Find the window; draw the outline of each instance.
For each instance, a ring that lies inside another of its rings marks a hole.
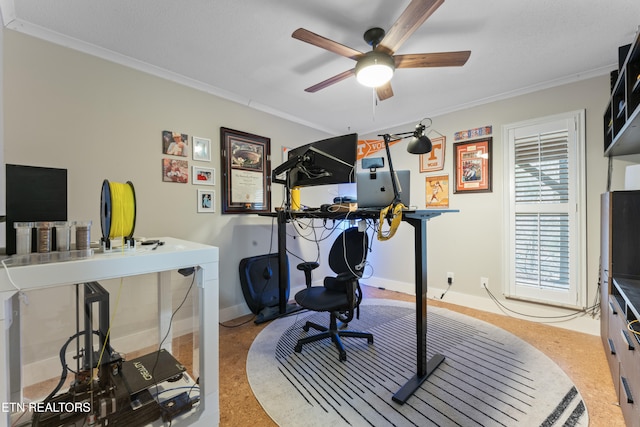
[[[583,307],[586,300],[585,262],[586,258],[585,240],[584,139],[584,110],[504,126],[503,132],[505,148],[506,188],[510,189],[506,205],[507,248],[505,292],[508,297],[523,299],[563,306]]]

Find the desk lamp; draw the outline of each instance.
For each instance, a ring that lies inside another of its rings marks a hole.
[[[392,206],[398,205],[400,199],[397,181],[393,167],[390,149],[390,142],[412,137],[407,146],[407,152],[414,154],[425,154],[431,152],[432,148],[432,141],[424,134],[426,127],[422,122],[425,120],[429,120],[429,126],[431,126],[432,120],[430,119],[422,119],[416,126],[414,132],[404,132],[393,134],[389,134],[377,135],[383,137],[391,178],[394,195]]]

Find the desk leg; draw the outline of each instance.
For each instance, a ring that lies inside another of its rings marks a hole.
[[[302,309],[296,304],[288,304],[287,294],[287,290],[289,286],[289,274],[287,262],[286,235],[286,231],[287,219],[285,210],[280,210],[277,215],[278,261],[279,285],[278,292],[279,301],[277,311],[271,309],[261,312],[253,323],[259,324]]]
[[[278,244],[278,257],[279,279],[279,313],[282,314],[286,313],[286,307],[287,303],[286,292],[288,284],[288,277],[289,273],[287,268],[286,257],[286,214],[284,210],[278,212],[277,224]]]
[[[393,395],[392,400],[403,405],[407,400],[422,384],[439,365],[444,360],[444,356],[440,354],[435,354],[431,359],[427,360],[427,254],[426,246],[427,242],[427,218],[406,218],[405,221],[410,223],[414,227],[416,300],[416,323],[417,345],[417,373],[397,392]]]
[[[158,343],[162,343],[162,348],[171,353],[172,351],[172,337],[169,333],[171,324],[171,319],[173,312],[172,301],[171,278],[171,271],[157,272],[158,310],[159,321],[158,324]],[[161,341],[166,337],[165,342]]]

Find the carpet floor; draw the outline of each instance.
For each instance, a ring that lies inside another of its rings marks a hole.
[[[441,353],[446,358],[417,392],[403,406],[393,402],[391,397],[415,372],[415,311],[412,303],[375,299],[362,308],[361,319],[350,322],[349,329],[373,332],[374,344],[368,344],[366,339],[344,338],[348,360],[340,363],[336,348],[327,340],[305,345],[301,354],[293,351],[296,341],[307,334],[301,328],[307,320],[322,324],[328,323],[328,313],[303,313],[274,321],[262,330],[252,345],[247,358],[247,372],[249,383],[256,397],[269,416],[280,426],[324,426],[328,425],[417,426],[587,426],[588,416],[582,397],[566,374],[546,355],[512,334],[485,322],[446,309],[430,306],[428,310],[428,354]]]

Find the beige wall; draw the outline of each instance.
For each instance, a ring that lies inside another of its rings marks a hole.
[[[268,252],[272,226],[271,220],[254,216],[220,215],[219,128],[223,126],[271,137],[274,167],[280,162],[281,146],[291,147],[328,136],[322,132],[180,85],[11,31],[4,30],[4,155],[7,163],[68,168],[69,174],[69,219],[90,219],[94,221],[93,240],[99,239],[99,195],[103,179],[117,182],[132,181],[136,189],[138,212],[136,236],[170,236],[212,244],[221,248],[220,299],[223,320],[247,311],[238,281],[237,265],[242,257]],[[450,207],[461,211],[432,220],[429,229],[429,285],[440,289],[446,287],[446,272],[455,272],[454,291],[474,296],[485,296],[479,285],[480,276],[489,277],[491,290],[501,296],[503,263],[503,171],[502,126],[514,122],[586,108],[587,141],[588,299],[593,302],[597,285],[599,225],[599,194],[606,189],[607,162],[602,153],[602,114],[608,98],[609,77],[602,76],[433,118],[433,127],[447,137],[445,171],[452,178],[453,132],[486,125],[493,125],[493,193],[450,195]],[[217,213],[213,214],[196,214],[196,186],[161,182],[161,131],[166,129],[212,139],[214,156],[210,164],[200,164],[216,168]],[[408,292],[413,291],[412,234],[407,225],[389,242],[373,242],[371,284],[391,285]],[[424,207],[424,174],[419,174],[417,158],[405,153],[403,143],[392,147],[395,168],[412,170],[412,200],[419,209]],[[296,239],[290,246],[305,257],[315,257],[315,246]],[[614,189],[621,189],[625,160],[614,160]],[[303,203],[313,205],[327,202],[325,197],[303,193]],[[281,188],[274,187],[273,206],[278,206],[282,198]],[[383,132],[412,130],[414,123],[410,124]],[[301,276],[294,272],[291,285],[296,285]],[[376,138],[377,132],[362,138]]]
[[[433,118],[433,128],[447,137],[444,171],[453,183],[453,134],[457,131],[489,125],[493,125],[493,189],[492,193],[454,194],[450,189],[450,208],[461,211],[430,220],[429,229],[428,263],[430,288],[438,288],[428,295],[438,298],[446,285],[447,272],[455,272],[455,280],[451,292],[486,297],[486,293],[480,287],[480,277],[488,277],[490,290],[502,300],[505,241],[503,218],[506,189],[504,181],[504,157],[502,127],[511,123],[577,110],[586,109],[586,122],[587,264],[588,304],[593,304],[597,295],[599,253],[599,195],[606,190],[608,161],[603,155],[603,112],[609,97],[609,76],[602,76],[447,114]],[[413,278],[411,260],[397,256],[391,261],[385,261],[378,252],[372,255],[376,276],[391,281],[387,284],[394,288],[394,282],[406,283],[398,287],[410,292]],[[395,169],[408,168],[412,171],[412,200],[420,209],[425,207],[424,174],[419,174],[418,161],[399,144],[391,148]],[[623,189],[624,168],[628,160],[614,159],[612,190]],[[403,239],[410,238],[410,230],[406,230],[401,237],[382,244],[391,246],[385,253],[398,254],[412,249],[403,245]],[[411,130],[409,125],[392,131]],[[532,305],[527,312],[536,312],[536,306]]]
[[[4,153],[6,163],[63,168],[68,169],[68,215],[70,220],[93,220],[92,240],[100,239],[100,195],[103,179],[118,182],[133,181],[137,202],[136,237],[170,236],[220,246],[220,305],[232,317],[248,312],[238,281],[238,264],[241,258],[268,252],[271,232],[271,220],[253,215],[222,215],[220,205],[221,190],[219,128],[226,127],[269,137],[275,166],[280,163],[282,145],[291,147],[326,137],[325,133],[165,80],[9,30],[4,30]],[[197,187],[193,184],[162,183],[161,163],[162,155],[161,134],[164,129],[212,139],[212,161],[196,164],[216,168],[216,214],[196,213]],[[278,184],[273,190],[273,207],[281,204],[282,190]]]

